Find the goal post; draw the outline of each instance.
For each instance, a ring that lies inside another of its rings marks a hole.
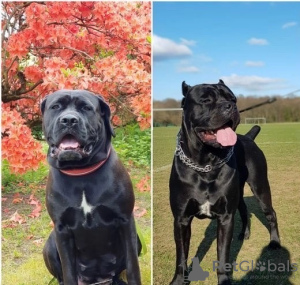
[[[253,117],[255,118],[246,117],[245,120],[245,124],[266,124],[266,118],[264,117]]]

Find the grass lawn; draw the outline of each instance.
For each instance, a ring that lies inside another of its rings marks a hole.
[[[282,244],[282,249],[275,251],[269,251],[266,247],[269,242],[269,235],[266,220],[247,185],[245,191],[245,200],[251,216],[251,232],[250,239],[242,243],[237,240],[241,227],[239,215],[236,216],[234,236],[232,243],[230,261],[235,261],[242,266],[234,271],[232,277],[233,284],[271,284],[275,285],[294,284],[300,284],[300,224],[299,220],[300,210],[300,124],[269,124],[261,125],[262,129],[255,141],[264,152],[268,163],[268,172],[272,193],[273,205],[278,217],[279,230]],[[172,279],[175,268],[175,244],[173,238],[173,217],[169,205],[169,195],[168,182],[176,141],[176,137],[179,127],[162,127],[153,129],[153,239],[153,285],[169,284]],[[189,263],[198,251],[201,266],[204,270],[209,272],[209,276],[205,281],[191,282],[191,284],[217,284],[217,274],[213,270],[212,262],[216,260],[216,221],[194,219],[192,225],[192,236],[189,254]],[[246,266],[252,266],[252,260],[255,268],[257,262],[265,262],[267,269],[261,267],[257,270],[251,271]],[[251,125],[240,125],[237,132],[243,134],[250,130]],[[291,263],[295,263],[299,266],[292,271]],[[278,270],[272,273],[276,265]]]
[[[17,177],[9,174],[6,167],[3,167],[2,176],[2,284],[5,285],[46,285],[50,283],[53,285],[59,284],[52,281],[52,277],[46,268],[42,255],[42,249],[52,229],[51,222],[45,207],[45,187],[48,170],[48,166],[43,166],[36,172],[32,172],[21,177]],[[136,217],[136,223],[138,224],[147,245],[147,253],[139,258],[140,265],[143,284],[151,284],[151,196],[150,191],[141,192],[137,189],[137,185],[146,175],[150,176],[150,130],[142,134],[136,126],[130,126],[125,130],[121,129],[117,134],[117,138],[114,139],[113,143],[116,149],[130,174],[135,189],[136,203],[136,214],[147,213]],[[41,201],[42,209],[39,216],[35,218],[28,217],[34,208],[34,205],[30,204],[32,193],[36,200]],[[142,151],[143,157],[134,149],[134,145]],[[138,142],[136,143],[128,142],[129,138]],[[130,150],[131,158],[126,160],[126,157],[129,157],[128,150]],[[10,221],[14,214],[16,222]]]

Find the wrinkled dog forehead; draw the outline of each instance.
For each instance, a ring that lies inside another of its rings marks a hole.
[[[196,98],[206,99],[206,98],[218,100],[224,100],[224,99],[229,101],[234,100],[236,99],[235,95],[232,93],[230,89],[225,86],[224,86],[217,84],[212,85],[208,85],[204,84],[206,85],[199,85],[194,87],[196,88],[190,92],[194,95],[192,96]]]
[[[202,85],[197,85],[191,88],[191,91],[188,93],[194,96],[202,97],[206,98],[207,97],[212,97],[210,98],[217,97],[223,97],[226,99],[230,99],[235,98],[235,95],[233,93],[226,85],[222,84],[200,84]]]
[[[183,80],[182,87],[182,93],[184,97],[182,100],[181,108],[185,106],[186,100],[190,99],[196,103],[210,103],[209,100],[225,100],[232,101],[236,102],[236,98],[232,91],[226,86],[222,80],[218,80],[220,81],[216,84],[200,84],[193,86],[187,85]]]
[[[52,106],[57,103],[61,103],[66,106],[66,105],[73,104],[77,105],[84,104],[93,105],[96,109],[100,108],[102,113],[103,109],[109,109],[109,107],[105,101],[104,100],[102,96],[94,94],[94,93],[84,90],[60,90],[46,96],[40,105],[43,116],[47,109],[48,110]]]
[[[82,90],[60,90],[46,96],[44,100],[46,107],[56,102],[62,101],[65,103],[76,101],[78,102],[82,101],[89,102],[94,105],[97,105],[99,97],[95,95],[95,94],[88,91]]]

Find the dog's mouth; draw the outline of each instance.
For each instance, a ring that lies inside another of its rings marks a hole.
[[[61,150],[73,150],[75,151],[80,149],[80,144],[78,140],[72,135],[67,135],[65,136],[64,136],[59,144],[58,148]]]
[[[224,147],[231,146],[235,145],[235,144],[237,140],[237,136],[234,130],[233,129],[233,123],[231,122],[226,123],[226,124],[219,128],[211,130],[205,130],[197,128],[196,129],[196,133],[202,142],[211,145],[220,145]]]
[[[82,145],[78,139],[73,135],[69,134],[68,134],[64,136],[63,137],[57,145],[51,145],[50,153],[51,157],[57,158],[60,160],[79,160],[90,155],[93,149],[93,145],[92,144]]]

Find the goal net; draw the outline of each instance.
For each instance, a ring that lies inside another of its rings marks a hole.
[[[264,117],[258,117],[256,118],[245,118],[245,124],[265,124],[266,122],[266,118]]]

